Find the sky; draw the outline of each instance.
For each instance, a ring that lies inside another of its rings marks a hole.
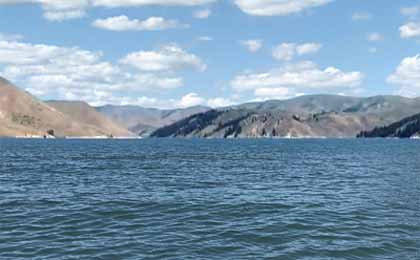
[[[135,105],[160,108],[181,108],[198,105],[221,107],[244,102],[291,98],[311,94],[334,94],[355,96],[398,95],[413,97],[420,96],[420,1],[412,0],[386,1],[378,0],[5,0],[0,0],[0,75],[43,100],[82,100],[94,105]]]

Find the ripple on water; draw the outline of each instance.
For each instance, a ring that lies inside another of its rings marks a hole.
[[[254,259],[420,259],[420,183],[418,150],[420,145],[417,141],[379,140],[160,140],[102,141],[54,140],[16,140],[2,139],[0,143],[0,259]]]

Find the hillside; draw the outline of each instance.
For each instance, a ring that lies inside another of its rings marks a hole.
[[[96,107],[97,111],[105,115],[121,125],[127,128],[132,132],[142,136],[147,136],[155,130],[161,127],[172,124],[180,120],[195,114],[207,111],[210,109],[206,107],[198,106],[182,109],[166,110],[162,110],[150,108],[145,108],[137,106],[118,106],[106,105],[108,106]]]
[[[394,123],[387,126],[374,128],[373,130],[369,131],[364,131],[359,133],[358,137],[361,138],[416,138],[420,137],[420,114],[416,114],[416,115],[409,117]]]
[[[53,130],[56,136],[100,136],[112,134],[118,136],[119,132],[110,132],[108,128],[104,129],[100,127],[89,124],[76,120],[71,116],[37,99],[28,93],[18,88],[8,81],[0,77],[0,136],[42,136],[47,134],[47,131]]]
[[[381,96],[366,98],[360,98],[326,95],[318,95],[314,96],[306,96],[284,101],[271,101],[245,104],[228,109],[214,110],[189,117],[176,123],[159,129],[152,134],[153,137],[174,137],[237,138],[260,137],[355,137],[359,132],[372,129],[376,126],[388,124],[419,112],[420,108],[420,100],[394,96]]]
[[[128,137],[133,135],[130,131],[114,122],[113,121],[97,111],[87,103],[78,101],[49,101],[45,102],[50,106],[63,113],[71,117],[73,121],[81,122],[86,125],[89,125],[95,128],[100,132],[106,133],[109,135],[124,137]]]

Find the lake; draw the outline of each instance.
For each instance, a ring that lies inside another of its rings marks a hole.
[[[128,140],[28,140],[0,139],[0,259],[253,259],[420,259],[420,140],[194,140],[160,139]]]

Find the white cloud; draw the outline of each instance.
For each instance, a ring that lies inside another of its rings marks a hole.
[[[0,0],[0,4],[37,4],[41,5],[44,12],[44,17],[49,20],[56,21],[60,21],[69,19],[73,19],[82,17],[86,15],[85,10],[89,5],[89,0],[72,0],[70,1],[66,0]]]
[[[186,51],[175,45],[168,45],[163,47],[157,51],[144,51],[134,52],[127,55],[127,56],[120,60],[120,63],[123,64],[132,66],[142,71],[173,71],[186,68],[193,68],[199,71],[204,71],[207,67],[198,56],[186,52]]]
[[[205,104],[206,100],[198,95],[197,93],[190,93],[180,98],[182,99],[178,102],[177,107],[184,108],[201,105]]]
[[[382,41],[384,40],[384,36],[379,33],[376,32],[372,33],[368,34],[367,38],[369,40],[367,41],[374,42]]]
[[[86,14],[85,10],[89,4],[89,0],[74,0],[70,1],[62,0],[34,0],[31,2],[36,2],[41,3],[42,7],[44,10],[44,17],[49,20],[54,21],[61,21],[70,19],[74,19],[84,17]]]
[[[149,5],[174,6],[196,6],[209,4],[218,0],[187,0],[189,1],[181,0],[0,0],[0,4],[39,4],[44,11],[44,17],[49,20],[54,21],[60,21],[84,17],[86,14],[86,10],[93,7],[106,7],[110,8],[123,7],[137,7]]]
[[[196,39],[199,41],[213,41],[213,38],[209,36],[201,36]]]
[[[255,89],[254,94],[257,98],[261,98],[262,100],[277,99],[285,99],[289,98],[294,95],[293,94],[291,91],[291,89],[284,87],[280,87],[276,88],[259,88]]]
[[[212,12],[210,9],[201,9],[203,10],[198,10],[193,13],[193,17],[199,19],[205,19],[209,17],[210,17],[210,16]]]
[[[369,52],[373,54],[376,53],[377,53],[377,48],[376,47],[372,47],[368,49]]]
[[[184,108],[195,106],[208,106],[213,108],[224,107],[229,106],[234,104],[234,102],[229,99],[220,97],[213,98],[207,99],[202,97],[196,93],[189,93],[181,98],[179,101],[172,101],[173,105],[171,107]]]
[[[151,108],[168,109],[185,108],[193,106],[206,106],[214,108],[224,107],[236,104],[229,99],[220,97],[205,99],[207,98],[202,97],[196,93],[189,93],[177,99],[161,99],[152,97],[144,96],[137,97],[125,96],[116,96],[108,97],[102,101],[91,102],[92,105],[99,106],[107,104],[124,105],[134,105]]]
[[[209,99],[208,98],[207,103],[206,105],[213,108],[217,108],[230,106],[235,104],[236,103],[227,98],[217,97],[219,98],[215,98]]]
[[[322,45],[317,43],[304,43],[306,44],[298,45],[297,44],[296,50],[298,55],[301,56],[303,55],[316,53],[321,49]]]
[[[309,90],[349,88],[353,88],[360,85],[364,76],[361,72],[344,72],[334,67],[329,67],[323,70],[319,69],[317,65],[312,62],[307,61],[294,64],[290,64],[264,73],[249,73],[240,75],[231,81],[230,85],[237,91],[243,91],[261,89],[273,88],[277,89],[278,88],[287,88],[296,90],[298,89]]]
[[[292,60],[296,55],[301,56],[309,54],[317,53],[322,47],[322,45],[317,43],[306,43],[302,44],[290,43],[283,43],[273,48],[273,50],[272,54],[274,58],[279,60],[288,61]]]
[[[410,22],[404,25],[399,28],[401,38],[409,38],[416,37],[420,36],[420,23],[414,22]]]
[[[61,99],[74,99],[83,100],[91,103],[110,102],[118,95],[132,95],[137,96],[140,92],[171,89],[183,86],[183,78],[175,76],[169,76],[159,73],[140,73],[103,60],[102,52],[93,52],[75,47],[71,48],[39,44],[35,44],[13,41],[0,41],[0,65],[2,69],[0,74],[41,97]]]
[[[6,34],[0,33],[0,41],[13,41],[22,40],[24,37],[22,35],[16,34]]]
[[[387,83],[394,84],[400,86],[399,94],[410,96],[419,95],[420,93],[420,54],[417,54],[416,56],[404,58],[398,66],[393,74],[390,75],[387,79]]]
[[[256,52],[261,49],[263,45],[263,41],[259,39],[253,39],[249,40],[241,41],[240,43],[244,46],[251,52]]]
[[[235,0],[235,4],[244,12],[250,15],[259,16],[284,16],[299,13],[308,9],[325,5],[334,1],[335,0]]]
[[[92,2],[94,6],[114,7],[120,7],[141,6],[152,5],[173,6],[195,6],[208,4],[217,1],[215,0],[187,0],[189,1],[183,0],[92,0]]]
[[[355,12],[354,14],[353,12],[352,19],[354,21],[363,21],[370,20],[372,16],[371,15],[370,13],[364,12]]]
[[[417,16],[420,12],[420,7],[418,6],[412,6],[410,7],[404,7],[400,9],[401,14],[408,17],[412,19],[416,18]]]
[[[189,26],[180,23],[176,20],[168,20],[164,18],[160,17],[151,17],[143,21],[136,19],[130,20],[127,16],[119,16],[111,17],[104,19],[97,19],[91,24],[95,27],[107,30],[118,31],[153,31],[170,29],[179,28],[186,28]]]
[[[279,60],[283,60],[288,61],[292,60],[296,53],[296,44],[292,43],[282,43],[274,48],[272,53],[274,58]]]
[[[81,18],[85,16],[86,14],[84,10],[69,10],[65,11],[48,11],[44,13],[44,17],[48,20],[53,21],[61,21],[73,19]]]

